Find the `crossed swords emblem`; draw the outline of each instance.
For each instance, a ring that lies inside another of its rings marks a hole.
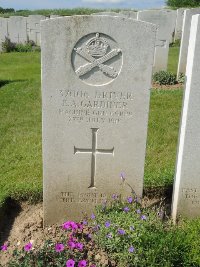
[[[89,54],[89,53],[84,45],[83,47],[75,48],[74,49],[78,55],[79,55],[89,62],[90,63],[84,64],[86,65],[81,66],[75,71],[76,73],[79,77],[82,76],[92,70],[93,68],[98,67],[100,71],[101,71],[105,74],[110,77],[115,78],[118,76],[118,73],[114,68],[107,65],[103,64],[116,56],[121,52],[121,49],[112,49],[111,51],[99,58],[98,59]]]

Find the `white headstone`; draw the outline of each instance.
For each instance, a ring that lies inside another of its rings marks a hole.
[[[174,40],[176,40],[181,39],[182,35],[183,20],[184,16],[184,11],[187,9],[183,8],[179,8],[178,10],[177,8],[177,13],[176,24],[175,33]]]
[[[146,21],[154,24],[158,27],[156,40],[156,45],[154,63],[154,71],[167,70],[168,61],[169,43],[172,41],[175,28],[176,17],[176,13],[175,11],[163,10],[147,10],[143,11],[139,11],[137,17],[138,20]]]
[[[178,153],[175,179],[173,197],[172,216],[174,220],[180,215],[191,218],[200,216],[200,165],[199,161],[200,151],[200,63],[200,15],[195,15],[192,19],[190,34],[188,54],[187,60],[186,77],[187,77],[185,91],[184,102],[182,114],[182,119],[180,132]]]
[[[35,42],[35,44],[40,45],[40,36],[41,32],[40,27],[40,21],[46,19],[46,17],[41,15],[29,15],[27,19],[27,27],[28,39]]]
[[[26,17],[18,16],[13,16],[8,18],[8,31],[9,37],[11,41],[11,42],[18,43],[23,43],[27,42],[27,19]]]
[[[1,18],[0,16],[0,53],[2,50],[2,42],[4,42],[6,37],[8,37],[8,19],[6,18]]]
[[[139,197],[143,193],[143,178],[150,92],[156,27],[151,24],[121,17],[101,16],[72,16],[42,22],[42,87],[43,109],[43,151],[44,185],[44,224],[61,223],[65,219],[80,219],[82,212],[91,213],[95,205],[110,197],[114,193],[125,195],[130,195],[131,189],[127,185],[122,189],[122,182],[119,175],[122,170],[126,173],[126,180]]]
[[[184,73],[185,75],[187,60],[188,49],[190,32],[191,24],[191,20],[193,15],[200,14],[200,8],[196,8],[194,9],[189,9],[184,11],[184,18],[183,22],[182,35],[180,51],[179,57],[178,68],[177,76],[179,76],[180,73]]]

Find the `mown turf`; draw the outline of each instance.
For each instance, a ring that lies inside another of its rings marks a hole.
[[[13,53],[9,54],[0,54],[0,203],[10,196],[16,199],[27,199],[32,198],[41,199],[42,189],[41,123],[40,60],[40,53]],[[164,186],[171,185],[173,181],[179,123],[182,97],[182,90],[152,90],[148,132],[147,153],[145,167],[145,186]]]
[[[174,46],[176,47],[170,47],[169,52],[168,68],[168,71],[173,72],[171,73],[177,74],[178,63],[179,51],[180,47],[178,46]]]

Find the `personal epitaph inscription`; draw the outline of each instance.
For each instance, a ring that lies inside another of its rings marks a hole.
[[[92,33],[82,38],[77,43],[72,54],[72,62],[74,70],[78,77],[86,83],[90,85],[102,85],[113,81],[119,74],[121,70],[122,64],[121,48],[116,48],[117,44],[112,38],[107,36],[104,34],[96,33]]]
[[[97,16],[73,16],[43,21],[41,25],[42,31],[42,76],[43,120],[43,162],[44,184],[44,224],[61,223],[65,220],[79,220],[85,212],[89,215],[93,212],[96,205],[110,199],[113,194],[120,194],[123,198],[131,195],[133,189],[138,196],[142,196],[144,165],[152,69],[155,43],[156,27],[151,24],[132,20],[121,17]],[[123,170],[126,174],[126,180],[130,187],[123,186],[119,175]]]
[[[98,149],[97,146],[97,133],[99,129],[97,128],[92,128],[92,147],[91,149],[85,148],[76,148],[74,145],[74,154],[85,153],[90,153],[91,155],[91,183],[89,187],[90,188],[97,188],[95,187],[95,183],[96,165],[96,158],[97,154],[109,154],[113,156],[114,154],[114,147],[111,149]]]

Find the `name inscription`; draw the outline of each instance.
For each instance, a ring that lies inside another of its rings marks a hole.
[[[96,204],[101,203],[108,199],[110,197],[107,195],[108,194],[95,192],[91,193],[77,193],[75,196],[74,192],[61,192],[60,198],[61,202],[66,203],[80,203],[84,204],[85,203]]]
[[[129,119],[133,117],[133,113],[131,110],[132,102],[134,101],[133,92],[116,92],[92,91],[89,93],[85,91],[67,90],[60,90],[61,99],[61,106],[58,110],[59,114],[63,115],[67,118],[68,122],[75,122],[82,123],[80,122],[93,123],[101,123],[99,124],[108,123],[112,123],[116,124],[120,123],[123,119]]]
[[[200,193],[198,189],[196,188],[183,188],[182,191],[183,196],[184,194],[184,199],[185,199],[191,202],[191,204],[196,205],[200,205]]]

